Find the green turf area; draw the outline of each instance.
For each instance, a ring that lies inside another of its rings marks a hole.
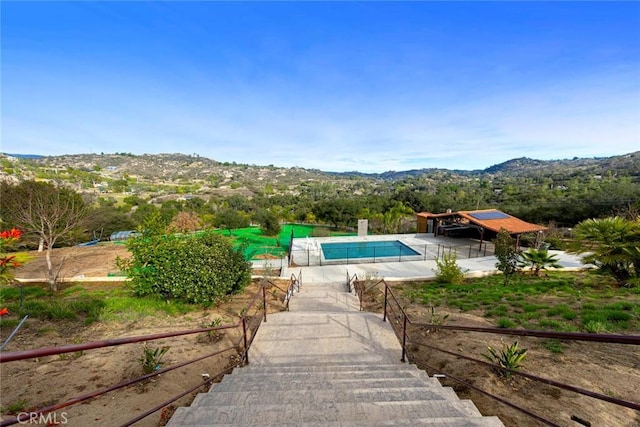
[[[264,236],[259,227],[252,227],[229,230],[218,229],[216,232],[224,235],[231,236],[237,246],[246,245],[244,253],[247,259],[255,259],[261,255],[267,254],[279,257],[286,256],[292,235],[294,238],[339,236],[346,235],[354,235],[357,233],[348,233],[331,231],[328,227],[317,225],[287,224],[282,226],[279,236]]]
[[[454,308],[463,311],[475,311],[494,322],[496,326],[505,328],[518,327],[556,331],[607,332],[611,333],[640,330],[640,288],[617,287],[607,276],[600,275],[595,272],[552,272],[547,277],[519,276],[508,286],[503,285],[501,276],[473,279],[461,285],[444,284],[433,282],[408,285],[403,288],[402,293],[410,302],[423,304],[429,306]]]

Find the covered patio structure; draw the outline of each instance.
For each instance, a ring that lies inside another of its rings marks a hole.
[[[483,242],[492,239],[504,228],[516,241],[516,246],[520,246],[520,238],[523,233],[535,233],[536,248],[542,242],[543,232],[547,230],[547,227],[527,222],[496,209],[448,212],[437,214],[422,212],[417,214],[417,233],[432,233],[436,236],[463,237],[479,239],[481,247]]]

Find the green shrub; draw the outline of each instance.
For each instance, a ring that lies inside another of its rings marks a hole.
[[[453,253],[443,253],[441,259],[436,259],[436,264],[437,268],[435,270],[437,281],[441,283],[459,284],[464,281],[464,272],[457,263],[457,255],[454,251]]]
[[[514,240],[510,235],[507,230],[501,229],[493,242],[494,244],[495,251],[494,255],[498,261],[495,265],[497,269],[503,273],[503,283],[506,287],[518,269],[518,265],[519,253]]]
[[[197,235],[183,236],[151,234],[144,234],[128,241],[127,245],[133,257],[127,260],[118,260],[119,267],[132,279],[131,284],[135,294],[139,296],[154,295],[167,299],[176,299],[191,303],[205,303],[215,301],[226,295],[239,292],[251,281],[251,265],[245,260],[242,247],[236,249],[228,237],[208,231]]]

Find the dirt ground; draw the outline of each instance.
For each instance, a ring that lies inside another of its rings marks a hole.
[[[470,384],[496,395],[562,426],[640,427],[640,412],[528,379],[515,376],[508,378],[500,377],[488,367],[415,344],[423,343],[473,358],[484,360],[481,355],[487,352],[487,346],[502,349],[501,337],[482,333],[422,329],[409,325],[408,332],[411,341],[408,347],[408,357],[410,362],[425,370],[431,375],[445,373],[465,380]],[[563,342],[564,349],[562,353],[553,353],[544,347],[544,339],[505,336],[503,341],[509,344],[517,340],[520,348],[528,349],[522,370],[528,373],[627,401],[640,402],[640,350],[637,346],[586,342]],[[440,383],[454,388],[460,398],[471,399],[484,415],[497,415],[506,426],[537,426],[542,424],[525,415],[450,378],[444,377]],[[463,312],[438,308],[434,314],[440,318],[447,315],[446,325],[494,327],[480,312]],[[431,323],[432,314],[429,308],[403,300],[402,304],[414,323]],[[374,289],[365,296],[365,310],[382,313],[383,291]]]
[[[163,366],[168,366],[229,348],[230,350],[179,369],[162,374],[141,384],[130,386],[54,412],[51,425],[58,423],[70,426],[119,425],[191,387],[203,381],[203,374],[216,375],[241,360],[237,348],[233,348],[241,338],[240,328],[225,330],[220,336],[211,338],[204,333],[148,342],[150,347],[171,346],[165,357]],[[145,343],[125,345],[0,364],[0,406],[4,409],[22,402],[26,411],[61,402],[142,375],[140,360]],[[134,321],[99,322],[88,326],[80,325],[76,322],[50,322],[31,318],[4,350],[12,351],[174,331],[204,327],[220,316],[226,324],[237,322],[241,312],[259,287],[252,283],[244,293],[217,307],[190,313],[179,317],[150,318]],[[123,245],[100,245],[93,247],[73,247],[54,250],[54,262],[58,264],[64,259],[61,278],[104,277],[117,271],[115,260],[117,256],[126,257],[128,253]],[[188,405],[198,392],[205,392],[209,387],[204,387],[189,394],[172,404],[168,410],[159,411],[134,425],[141,426],[162,426],[176,407]],[[34,259],[16,271],[18,279],[44,279],[45,255],[34,253]],[[94,289],[122,286],[121,282],[92,282],[82,285]],[[281,303],[269,292],[269,312],[283,310]],[[0,331],[3,342],[12,329]],[[62,291],[72,284],[62,284]],[[3,411],[2,419],[9,418]],[[49,424],[44,420],[41,425]]]
[[[88,351],[63,357],[53,356],[22,362],[12,362],[0,365],[1,393],[0,406],[4,407],[25,400],[28,408],[36,408],[108,386],[141,374],[139,360],[144,343]],[[640,412],[518,377],[507,379],[497,376],[486,367],[412,344],[409,348],[409,360],[433,374],[445,372],[468,380],[473,385],[505,398],[563,426],[582,426],[571,417],[588,422],[591,426],[616,427],[640,427]],[[586,343],[564,343],[564,352],[556,355],[545,348],[542,339],[519,338],[521,347],[530,349],[524,364],[525,372],[553,379],[607,395],[638,402],[640,394],[640,349],[633,346]],[[215,374],[238,360],[237,352],[230,352],[163,375],[142,385],[133,386],[57,411],[58,422],[64,413],[68,426],[118,425],[201,381],[203,373]],[[256,286],[243,295],[218,308],[189,313],[185,316],[129,322],[101,322],[85,327],[29,320],[29,327],[21,331],[7,347],[9,351],[201,327],[217,317],[235,321]],[[58,266],[63,258],[61,278],[103,277],[116,272],[115,258],[129,255],[123,245],[100,245],[93,247],[78,247],[55,250],[54,261]],[[418,330],[412,334],[423,342],[476,358],[486,351],[487,344],[500,348],[500,338],[485,334]],[[154,346],[171,345],[166,357],[166,366],[231,346],[240,336],[238,332],[229,330],[215,343],[202,334],[153,342]],[[534,426],[540,424],[512,409],[446,377],[442,382],[454,388],[461,398],[471,398],[484,415],[498,415],[506,426]],[[438,315],[450,314],[446,324],[456,324],[490,326],[483,313],[439,310]],[[44,254],[34,254],[35,258],[17,271],[17,278],[44,279]],[[431,314],[426,308],[407,302],[406,307],[413,320],[429,322]],[[148,417],[135,425],[160,426],[172,411],[165,411]],[[366,309],[381,312],[380,295],[371,294],[366,297]],[[188,405],[195,395],[193,391],[172,406]],[[122,286],[118,283],[94,283],[85,286]],[[3,340],[10,331],[1,330]]]
[[[79,246],[53,249],[52,262],[59,277],[63,280],[69,280],[87,278],[108,277],[109,275],[116,276],[120,273],[116,264],[117,257],[125,259],[131,255],[123,244],[105,243],[92,246],[83,247]],[[16,279],[39,279],[45,281],[47,276],[45,252],[30,251],[32,259],[22,266],[16,269]]]

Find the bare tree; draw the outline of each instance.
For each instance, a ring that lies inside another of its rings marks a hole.
[[[58,290],[57,277],[51,258],[52,249],[58,240],[65,237],[78,227],[87,214],[88,206],[79,194],[66,188],[59,188],[49,183],[26,181],[16,186],[3,186],[2,197],[3,216],[7,216],[10,221],[27,233],[37,236],[44,245],[46,250],[47,278],[50,289],[54,292]]]
[[[169,229],[174,232],[187,233],[195,231],[201,228],[202,225],[200,219],[196,213],[192,212],[180,211],[182,212],[178,212],[169,225]]]

